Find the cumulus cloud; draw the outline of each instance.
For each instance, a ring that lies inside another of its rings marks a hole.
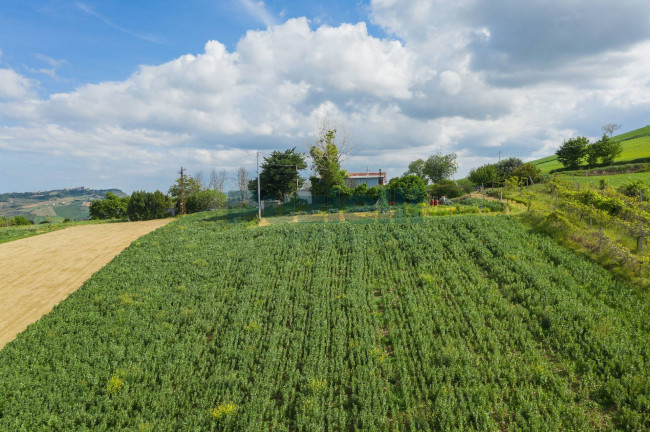
[[[383,168],[390,176],[402,174],[410,161],[438,152],[457,152],[461,165],[459,176],[478,164],[510,156],[528,159],[549,155],[562,140],[577,134],[596,136],[604,122],[639,121],[650,114],[650,36],[640,22],[649,17],[638,1],[622,0],[615,11],[608,2],[561,1],[533,1],[527,6],[496,0],[489,12],[480,1],[372,0],[371,20],[385,30],[387,37],[371,36],[365,23],[315,27],[307,18],[298,18],[246,33],[231,51],[218,41],[207,42],[203,53],[184,55],[163,64],[142,66],[125,80],[84,85],[72,91],[39,99],[30,93],[34,84],[11,69],[0,69],[0,114],[6,122],[0,133],[0,149],[7,154],[28,154],[34,158],[63,158],[82,161],[87,176],[134,178],[151,174],[167,185],[181,163],[194,169],[253,167],[257,150],[267,151],[297,146],[303,151],[315,126],[326,116],[342,120],[353,135],[354,151],[346,166],[352,170]],[[606,36],[628,16],[629,28],[612,37]],[[600,13],[608,13],[613,23],[594,23]],[[263,4],[246,1],[256,11],[265,11]]]
[[[13,70],[8,68],[0,68],[0,100],[10,100],[21,99],[32,95],[35,83],[31,80],[22,76]]]

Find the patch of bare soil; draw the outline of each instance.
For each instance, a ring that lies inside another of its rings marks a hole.
[[[37,236],[0,244],[0,349],[13,339],[29,325],[48,313],[56,305],[81,286],[90,276],[109,262],[136,239],[168,223],[171,219],[150,221],[76,226]]]

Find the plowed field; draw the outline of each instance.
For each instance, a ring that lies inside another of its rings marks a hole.
[[[0,244],[0,349],[30,324],[38,320],[71,293],[80,287],[85,280],[110,261],[133,241],[141,236],[166,224],[170,220],[153,220],[155,221],[77,226],[54,232],[7,243]]]

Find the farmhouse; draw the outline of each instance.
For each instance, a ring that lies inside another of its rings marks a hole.
[[[345,180],[345,185],[350,188],[354,189],[362,184],[365,184],[369,187],[378,186],[382,186],[386,184],[386,172],[382,172],[380,168],[379,172],[368,172],[347,173],[347,176]]]

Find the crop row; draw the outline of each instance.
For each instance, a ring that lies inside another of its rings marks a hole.
[[[220,221],[210,215],[187,216],[137,241],[53,311],[0,351],[0,430],[253,430],[302,431],[540,430],[647,429],[650,425],[648,296],[615,279],[603,269],[543,237],[531,233],[509,217],[465,217],[422,219],[418,223],[296,224],[256,228]]]

